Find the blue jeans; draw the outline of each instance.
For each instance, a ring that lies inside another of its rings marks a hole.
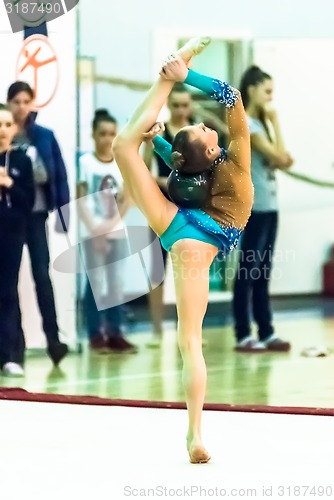
[[[274,329],[272,323],[272,313],[269,294],[269,287],[272,264],[273,253],[276,239],[278,223],[278,212],[252,212],[251,216],[241,238],[240,257],[234,284],[233,311],[236,337],[238,342],[250,335],[251,329],[250,309],[252,309],[254,319],[258,326],[258,334],[260,340],[264,340],[274,333]]]
[[[91,240],[84,241],[84,248],[86,264],[86,271],[88,276],[85,293],[84,302],[84,313],[88,336],[92,338],[100,333],[102,325],[105,324],[107,335],[111,337],[120,336],[122,332],[122,326],[124,322],[123,313],[123,269],[122,260],[127,254],[126,239],[116,239],[108,241],[108,245],[107,252],[103,255],[95,251]],[[103,280],[106,280],[106,294],[102,297]]]

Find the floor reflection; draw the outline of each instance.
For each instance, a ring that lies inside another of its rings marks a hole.
[[[306,346],[322,344],[333,347],[334,318],[310,317],[302,319],[298,318],[280,319],[277,323],[277,331],[281,337],[291,341],[293,348],[289,354],[270,353],[254,354],[242,354],[233,352],[234,338],[230,327],[205,329],[204,336],[207,342],[204,349],[208,370],[208,384],[206,401],[211,403],[332,407],[334,390],[334,354],[324,358],[304,358],[299,354]],[[176,343],[176,333],[173,326],[165,331],[162,347],[157,349],[147,348],[145,344],[150,338],[150,333],[135,333],[130,336],[131,340],[139,345],[139,354],[97,354],[90,352],[85,343],[82,354],[70,354],[58,369],[52,369],[47,356],[28,352],[26,366],[26,375],[23,380],[0,377],[0,385],[4,387],[20,387],[33,392],[43,392],[59,394],[88,395],[111,398],[169,401],[184,401],[181,379],[181,359]]]

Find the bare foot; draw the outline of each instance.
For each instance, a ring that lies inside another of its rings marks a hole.
[[[208,452],[204,447],[200,438],[191,438],[188,434],[187,441],[187,447],[189,455],[189,459],[192,464],[207,463],[211,458],[210,454]]]
[[[199,446],[195,447],[195,446],[190,448],[189,453],[189,457],[190,463],[195,464],[200,464],[207,463],[210,461],[211,457],[207,451],[203,446]]]
[[[187,43],[176,52],[176,55],[179,55],[187,64],[191,59],[192,57],[197,55],[201,53],[211,41],[211,37],[205,36],[207,37],[202,37],[194,38],[190,39]]]

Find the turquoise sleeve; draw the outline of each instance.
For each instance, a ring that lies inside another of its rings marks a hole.
[[[162,137],[158,135],[153,139],[154,148],[155,152],[161,157],[166,164],[167,166],[171,168],[171,163],[172,145]]]
[[[226,82],[203,75],[192,70],[188,70],[188,75],[184,82],[184,83],[199,89],[218,101],[218,102],[222,103],[228,108],[233,107],[236,103],[238,99],[238,95],[236,93],[234,88]]]

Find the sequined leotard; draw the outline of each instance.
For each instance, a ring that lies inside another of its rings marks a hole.
[[[201,209],[188,209],[180,207],[179,211],[190,221],[216,237],[222,237],[225,243],[228,238],[228,249],[230,250],[236,246],[241,232],[246,225],[251,212],[253,200],[253,187],[251,179],[249,158],[244,161],[237,160],[225,150],[221,148],[221,155],[212,163],[213,175],[211,189],[211,195]],[[236,91],[228,84],[189,70],[185,83],[198,88],[226,106],[228,113],[237,113],[243,111],[243,106]],[[172,150],[172,146],[159,136],[154,139],[155,150],[164,160],[166,164],[170,166],[170,158]]]

